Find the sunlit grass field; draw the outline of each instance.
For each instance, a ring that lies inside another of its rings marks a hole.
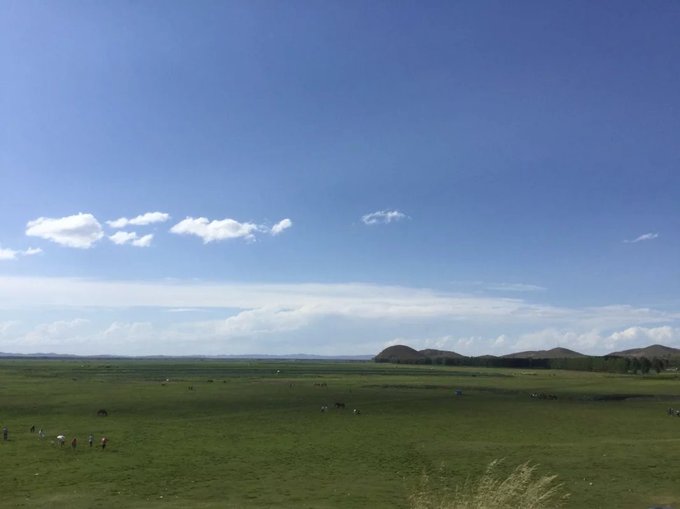
[[[557,474],[570,496],[566,507],[645,508],[657,504],[680,504],[680,418],[666,415],[667,407],[680,407],[680,379],[674,374],[642,376],[570,372],[390,365],[372,363],[128,360],[0,360],[0,425],[9,427],[9,440],[0,442],[0,506],[36,508],[178,507],[405,508],[424,471],[441,486],[454,487],[481,475],[491,460],[505,458],[499,468],[509,470],[528,461],[538,465],[537,474]],[[530,399],[530,392],[554,393],[556,400]],[[67,436],[64,448],[54,442],[58,433]],[[101,436],[110,438],[105,451],[98,447]],[[74,435],[80,441],[75,452],[69,445]],[[88,434],[95,435],[95,447],[87,447]],[[39,427],[47,432],[44,441],[37,437]],[[347,404],[345,410],[333,408],[336,401]],[[99,409],[107,409],[108,417],[96,416]],[[461,388],[464,395],[455,397],[454,389]]]

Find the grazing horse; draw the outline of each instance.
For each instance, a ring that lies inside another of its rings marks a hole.
[[[336,409],[345,409],[345,403],[341,402],[336,402],[334,406],[335,406]]]

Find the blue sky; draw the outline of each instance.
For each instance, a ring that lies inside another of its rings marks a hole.
[[[272,353],[373,354],[389,344],[447,348],[471,355],[563,346],[594,354],[659,342],[680,348],[680,170],[680,5],[674,2],[230,2],[5,2],[0,7],[0,351],[138,354],[217,354]]]

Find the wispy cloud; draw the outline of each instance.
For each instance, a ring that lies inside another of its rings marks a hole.
[[[509,283],[505,282],[495,283],[480,281],[451,281],[451,284],[457,287],[467,288],[469,290],[473,289],[494,291],[499,292],[511,292],[515,293],[534,292],[546,291],[545,287],[533,284],[519,283]]]
[[[170,215],[162,212],[148,212],[129,219],[125,217],[118,218],[120,219],[105,221],[109,226],[116,229],[123,228],[129,225],[142,226],[151,224],[164,222],[170,219]]]
[[[293,223],[292,222],[289,218],[286,218],[280,221],[271,228],[271,234],[276,236],[283,232],[285,230],[291,227],[292,227]]]
[[[639,325],[680,319],[680,314],[621,305],[580,308],[559,307],[516,299],[486,296],[453,294],[426,289],[353,283],[349,284],[249,284],[178,282],[148,282],[104,281],[84,279],[0,276],[0,306],[33,307],[56,305],[117,308],[142,307],[175,308],[270,309],[300,310],[309,313],[371,319],[419,319],[442,318],[456,320],[507,323],[578,323],[587,328],[613,328],[624,324]]]
[[[645,233],[632,240],[624,240],[624,243],[636,243],[638,242],[651,240],[655,239],[659,237],[659,233]]]
[[[365,225],[385,224],[402,220],[407,218],[406,214],[396,210],[383,210],[374,212],[362,216],[361,220]]]
[[[16,260],[18,258],[22,256],[30,256],[42,253],[42,249],[38,248],[29,248],[25,250],[16,250],[5,248],[0,247],[0,261]]]
[[[122,245],[129,244],[138,247],[149,247],[153,238],[153,234],[149,234],[139,237],[136,232],[131,232],[119,231],[108,237],[111,241],[118,245]]]
[[[86,249],[91,247],[104,236],[101,225],[93,215],[88,213],[78,213],[80,214],[58,218],[51,218],[41,217],[27,223],[26,235],[43,238],[64,246],[76,248]]]

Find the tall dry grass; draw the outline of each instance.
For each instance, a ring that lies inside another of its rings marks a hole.
[[[412,509],[557,509],[562,507],[568,496],[562,484],[557,482],[555,475],[536,477],[535,472],[537,466],[527,462],[518,466],[507,476],[498,473],[498,467],[502,460],[494,460],[489,464],[484,473],[479,479],[469,479],[461,486],[454,489],[447,488],[444,482],[434,483],[428,474],[424,473],[419,487],[409,498]]]

